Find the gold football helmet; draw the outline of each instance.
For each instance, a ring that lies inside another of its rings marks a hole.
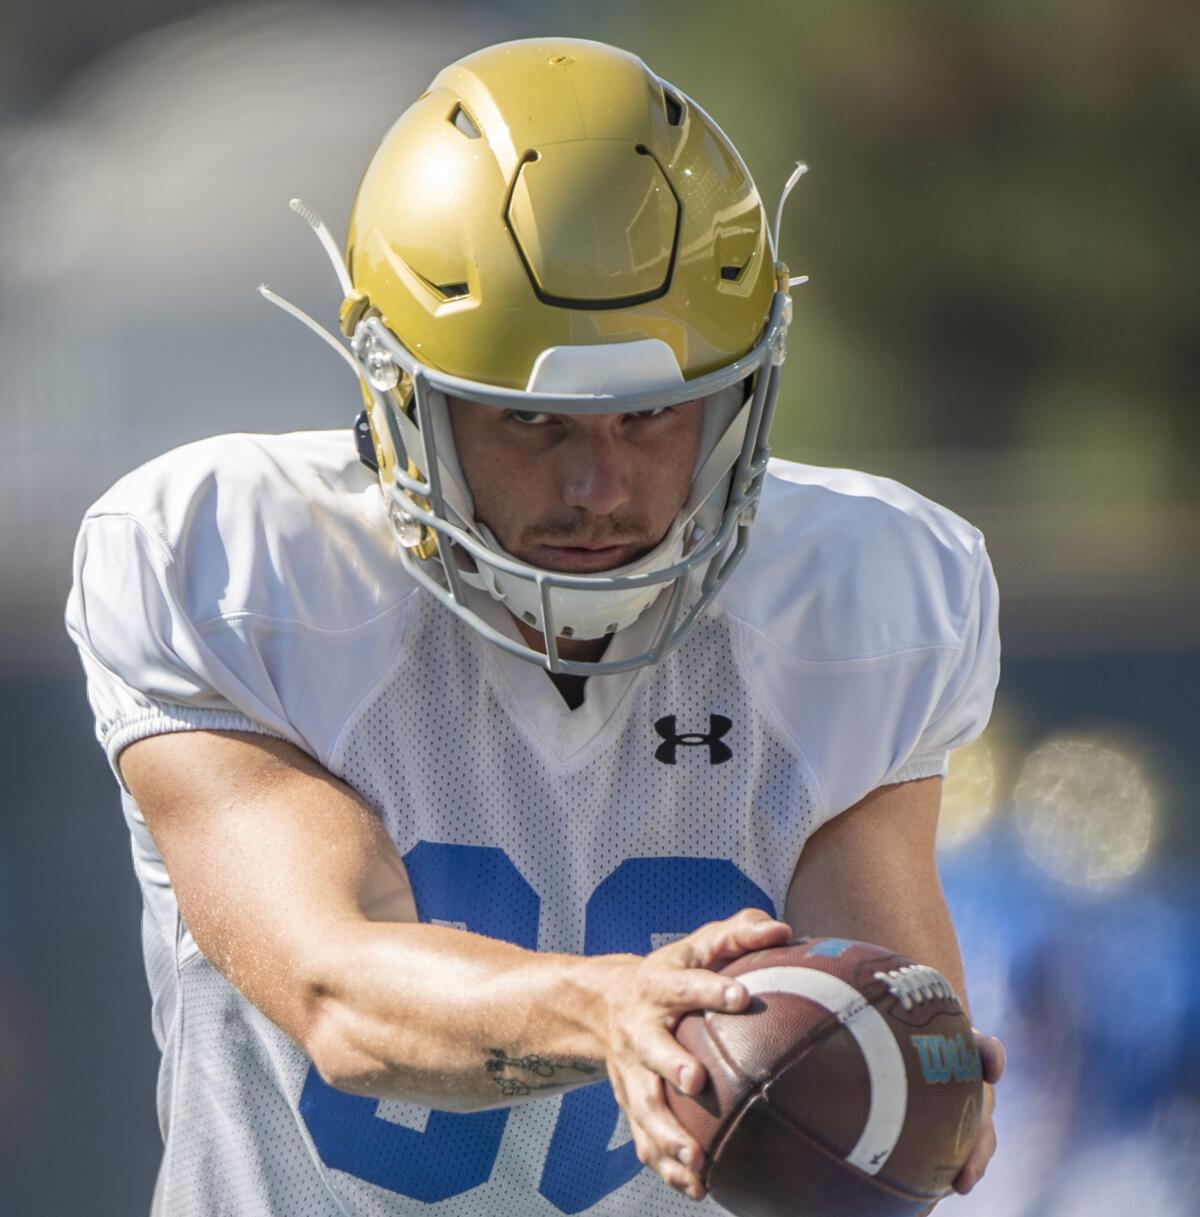
[[[366,408],[358,423],[366,462],[377,470],[405,568],[429,590],[499,646],[554,671],[592,674],[651,663],[680,642],[744,553],[767,462],[767,437],[791,313],[789,271],[778,260],[760,196],[733,145],[707,113],[630,53],[596,42],[565,37],[508,42],[480,50],[444,68],[388,132],[361,180],[351,215],[344,260],[317,215],[296,199],[292,204],[322,237],[343,286],[340,327],[350,349],[328,336],[360,377]],[[630,565],[597,574],[571,574],[532,566],[506,553],[475,512],[456,454],[446,403],[447,394],[504,409],[564,414],[644,411],[704,398],[700,452],[687,502],[658,546]],[[660,616],[648,647],[619,661],[583,663],[558,656],[558,637],[596,638],[626,627],[654,604]],[[471,601],[484,591],[544,635],[544,654],[495,628]],[[264,289],[264,293],[317,329],[316,323]],[[800,164],[785,187],[778,208],[803,170]]]

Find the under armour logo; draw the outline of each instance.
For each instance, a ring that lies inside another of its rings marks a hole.
[[[710,714],[710,730],[708,734],[694,733],[676,734],[676,717],[672,715],[665,716],[654,722],[655,729],[665,742],[659,745],[655,753],[656,759],[667,764],[676,764],[677,746],[708,746],[710,765],[721,764],[733,758],[732,749],[721,740],[732,728],[732,721],[727,717],[717,714]]]

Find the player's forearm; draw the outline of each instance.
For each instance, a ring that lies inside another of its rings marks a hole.
[[[806,843],[786,901],[787,919],[797,933],[843,937],[873,942],[940,970],[963,998],[963,967],[957,939],[941,888],[936,859],[936,832],[941,795],[941,779],[934,777],[877,788],[854,806],[825,823]]]
[[[798,934],[844,937],[874,943],[936,969],[947,979],[966,1006],[962,957],[952,921],[935,875],[922,885],[919,898],[911,898],[906,901],[878,899],[872,889],[850,890],[839,899],[827,901],[828,906],[792,923]]]
[[[424,924],[360,923],[334,945],[312,982],[312,1014],[305,1046],[323,1076],[337,1087],[359,1094],[402,1099],[446,1110],[476,1110],[550,1095],[604,1078],[604,993],[628,964],[625,956],[582,957],[533,952],[500,941],[446,927]]]

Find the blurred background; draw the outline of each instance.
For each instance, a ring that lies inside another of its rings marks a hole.
[[[94,738],[79,666],[61,625],[74,532],[86,506],[123,472],[175,444],[221,432],[350,426],[358,395],[336,358],[254,292],[263,280],[331,323],[340,296],[324,257],[286,200],[303,196],[341,233],[359,175],[383,132],[445,62],[493,41],[551,33],[603,39],[631,49],[715,116],[741,150],[769,209],[798,158],[812,167],[790,201],[780,254],[812,282],[799,288],[774,445],[781,456],[895,476],[965,515],[986,532],[1001,587],[1005,666],[992,727],[952,762],[943,828],[942,875],[960,929],[976,1022],[1006,1037],[1011,1065],[997,1112],[1000,1152],[983,1187],[945,1211],[1011,1217],[1195,1214],[1200,1185],[1200,477],[1199,175],[1200,9],[1183,1],[1060,0],[1030,9],[996,0],[928,0],[904,5],[663,3],[243,3],[60,0],[55,6],[6,4],[0,28],[0,666],[6,801],[0,834],[0,1212],[128,1217],[148,1211],[159,1146],[154,1106],[155,1054],[138,939],[139,900],[114,783]]]

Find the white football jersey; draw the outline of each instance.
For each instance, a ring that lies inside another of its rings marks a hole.
[[[537,949],[572,953],[642,952],[750,905],[779,915],[806,837],[877,786],[945,772],[949,750],[977,736],[989,716],[999,664],[995,583],[979,531],[898,483],[860,473],[774,461],[746,557],[686,642],[654,667],[587,680],[585,702],[572,712],[543,671],[494,647],[411,581],[398,560],[378,489],[347,430],[274,436],[232,435],[187,445],[125,476],[88,511],[79,536],[66,623],[82,657],[99,738],[114,766],[125,745],[154,733],[200,728],[258,731],[290,740],[360,793],[379,815],[405,861],[420,917]],[[157,1103],[165,1150],[153,1210],[162,1217],[374,1217],[435,1212],[439,1217],[690,1216],[697,1208],[641,1166],[607,1081],[514,1107],[464,1114],[348,1095],[326,1086],[299,1047],[248,1002],[201,956],[180,917],[166,870],[133,799],[121,790],[144,900],[144,942],[161,1068]],[[636,653],[655,624],[655,609],[615,637],[605,658]],[[504,609],[481,593],[480,609],[516,638]]]

